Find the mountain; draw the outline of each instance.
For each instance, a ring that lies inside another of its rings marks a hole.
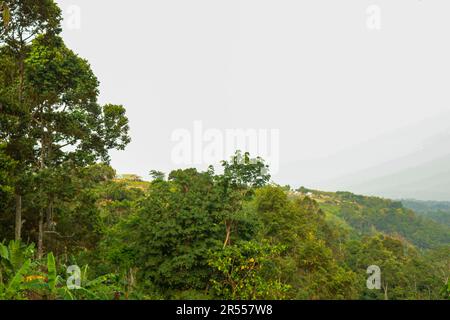
[[[401,200],[404,206],[413,210],[418,214],[442,224],[444,224],[450,227],[450,202],[430,201],[425,201],[411,200]]]
[[[358,195],[348,192],[326,192],[301,188],[298,192],[315,200],[326,215],[329,221],[347,229],[350,234],[356,237],[372,234],[378,232],[401,238],[419,247],[424,249],[448,245],[450,242],[450,226],[417,213],[403,205],[402,202],[376,197]]]
[[[398,199],[405,198],[412,198],[422,200],[437,200],[441,201],[450,200],[450,154],[442,157],[408,167],[402,168],[396,171],[395,168],[411,159],[420,159],[414,154],[407,157],[372,168],[334,181],[333,183],[353,192],[370,195],[378,195],[386,197]]]
[[[297,181],[312,188],[321,190],[334,191],[344,190],[360,194],[373,195],[396,199],[405,198],[409,199],[450,201],[450,114],[444,113],[438,117],[434,117],[378,136],[354,146],[350,146],[337,153],[315,159],[305,159],[286,164],[280,166],[280,170],[275,177],[277,181],[299,187],[292,181]]]
[[[378,195],[396,199],[405,198],[410,198],[422,200],[437,200],[441,201],[450,200],[450,130],[444,130],[437,134],[423,140],[420,148],[406,155],[363,170],[358,171],[328,182],[328,187],[340,188],[354,192],[370,195]]]

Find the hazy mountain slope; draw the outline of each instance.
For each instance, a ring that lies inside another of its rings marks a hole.
[[[279,182],[295,185],[291,182],[295,179],[315,189],[334,191],[344,190],[362,194],[384,196],[390,198],[411,198],[425,200],[450,200],[450,117],[445,113],[439,118],[434,118],[388,133],[356,146],[343,150],[337,154],[322,158],[308,161],[299,161],[281,169]]]
[[[349,192],[337,192],[337,193],[308,190],[305,192],[310,192],[309,196],[316,200],[328,217],[338,223],[343,224],[348,227],[350,232],[357,236],[369,234],[377,231],[403,238],[421,248],[430,248],[443,245],[450,245],[450,227],[419,215],[412,210],[404,207],[401,202],[376,197],[362,196],[353,194]]]
[[[444,224],[450,227],[450,202],[430,201],[406,200],[401,200],[404,206],[413,210],[418,214],[433,220],[440,223]]]
[[[391,174],[384,174],[383,167],[374,168],[367,173],[353,176],[346,179],[348,183],[344,183],[346,189],[363,194],[374,195],[378,195],[393,198],[411,198],[423,200],[450,200],[450,154],[449,155],[411,167],[403,169]],[[372,176],[378,176],[373,179]]]

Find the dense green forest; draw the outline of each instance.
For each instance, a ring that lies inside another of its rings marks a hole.
[[[430,201],[405,200],[401,200],[404,206],[413,210],[419,215],[420,215],[440,223],[450,226],[450,202]]]
[[[61,36],[61,11],[52,0],[0,0],[0,248],[0,299],[423,299],[450,299],[450,231],[448,210],[424,209],[417,204],[356,195],[346,192],[331,193],[279,185],[272,181],[269,170],[263,159],[239,151],[219,168],[175,170],[167,174],[152,169],[150,182],[133,175],[118,175],[110,165],[108,151],[114,149],[123,150],[130,141],[128,121],[124,106],[112,104],[100,105],[98,101],[99,83],[88,62],[66,47]],[[381,288],[369,290],[367,268],[374,265],[381,269]]]

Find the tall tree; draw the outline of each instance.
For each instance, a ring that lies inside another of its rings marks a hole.
[[[5,131],[7,136],[2,138],[8,142],[8,149],[14,159],[18,161],[17,172],[22,172],[26,171],[30,153],[31,145],[27,135],[28,132],[29,114],[30,107],[25,98],[25,61],[30,44],[33,39],[40,34],[58,34],[61,30],[60,26],[61,16],[61,12],[59,8],[53,0],[4,0],[1,4],[2,14],[0,17],[0,46],[4,46],[2,55],[6,53],[12,57],[16,63],[15,77],[12,83],[11,93],[15,95],[9,97],[9,114],[12,118],[9,119],[10,131]],[[21,239],[22,213],[22,205],[23,183],[22,179],[17,179],[15,189],[16,206],[15,231],[15,239]]]
[[[215,176],[216,183],[220,191],[220,197],[219,201],[222,207],[223,220],[226,230],[225,240],[224,241],[223,248],[230,244],[232,232],[237,225],[239,218],[238,214],[242,206],[242,201],[252,195],[255,188],[261,187],[268,183],[270,179],[270,175],[268,172],[268,167],[260,157],[255,158],[251,158],[247,151],[243,155],[240,151],[236,151],[229,161],[222,160],[223,174]]]
[[[59,36],[61,15],[58,7],[52,0],[36,1],[31,0],[21,1],[11,0],[5,2],[3,7],[7,8],[7,15],[3,15],[3,26],[0,35],[0,47],[4,64],[8,66],[8,73],[3,78],[5,85],[2,89],[2,97],[0,102],[3,107],[0,123],[2,130],[1,139],[6,145],[7,154],[18,163],[15,183],[16,205],[16,239],[21,238],[22,214],[22,195],[29,190],[41,194],[44,200],[35,209],[39,212],[38,255],[43,255],[44,212],[46,212],[47,228],[51,223],[52,210],[55,194],[51,192],[54,179],[63,166],[86,166],[99,160],[109,162],[108,149],[123,149],[130,140],[128,134],[128,120],[125,115],[125,110],[122,106],[109,104],[101,107],[97,102],[98,90],[98,81],[87,62],[79,57],[65,46],[63,41]]]
[[[67,165],[76,166],[84,166],[92,164],[99,160],[105,162],[109,161],[108,149],[124,149],[130,140],[128,133],[128,123],[123,106],[108,104],[102,107],[97,103],[98,87],[98,81],[87,62],[79,57],[64,45],[63,40],[57,36],[41,35],[36,38],[31,45],[25,64],[28,70],[26,80],[32,106],[30,113],[29,133],[35,143],[33,147],[34,153],[34,172],[39,176],[52,177],[51,172]],[[45,207],[40,209],[38,252],[42,254],[42,244],[44,215],[43,210],[47,211],[47,224],[51,223],[51,212],[55,196],[43,190],[47,200]],[[40,189],[52,184],[51,180],[41,180]]]

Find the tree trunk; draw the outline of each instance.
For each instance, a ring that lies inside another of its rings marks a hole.
[[[23,96],[24,87],[25,69],[25,64],[24,59],[25,61],[25,56],[23,52],[23,49],[20,49],[19,58],[19,99],[20,105],[22,108]]]
[[[384,300],[388,300],[388,285],[386,282],[386,285],[384,287]]]
[[[43,211],[41,208],[39,215],[39,227],[38,234],[38,249],[37,256],[38,260],[43,258],[43,248],[44,224],[44,218]]]
[[[230,241],[231,229],[231,222],[227,221],[226,224],[226,236],[223,247],[224,248],[228,245]]]
[[[15,215],[15,240],[21,240],[22,218],[22,196],[16,192],[15,197],[16,202]],[[21,107],[22,108],[23,95],[24,87],[24,60],[25,58],[23,54],[22,55],[22,50],[20,50],[19,64],[20,68],[19,72],[20,82],[18,95],[20,108]]]
[[[22,197],[21,195],[16,193],[15,198],[16,203],[15,214],[15,240],[20,240],[21,238],[22,218]]]
[[[39,212],[38,233],[38,259],[41,259],[43,256],[43,249],[44,227],[44,209],[41,208]],[[45,139],[43,136],[41,139],[41,145],[40,166],[40,170],[42,171],[45,167]],[[49,218],[49,210],[50,206],[48,204],[46,214],[47,221]],[[49,227],[46,223],[45,227]],[[42,130],[44,127],[42,123],[42,125]]]
[[[53,231],[54,227],[53,220],[53,200],[50,200],[46,211],[46,230],[49,231]]]

